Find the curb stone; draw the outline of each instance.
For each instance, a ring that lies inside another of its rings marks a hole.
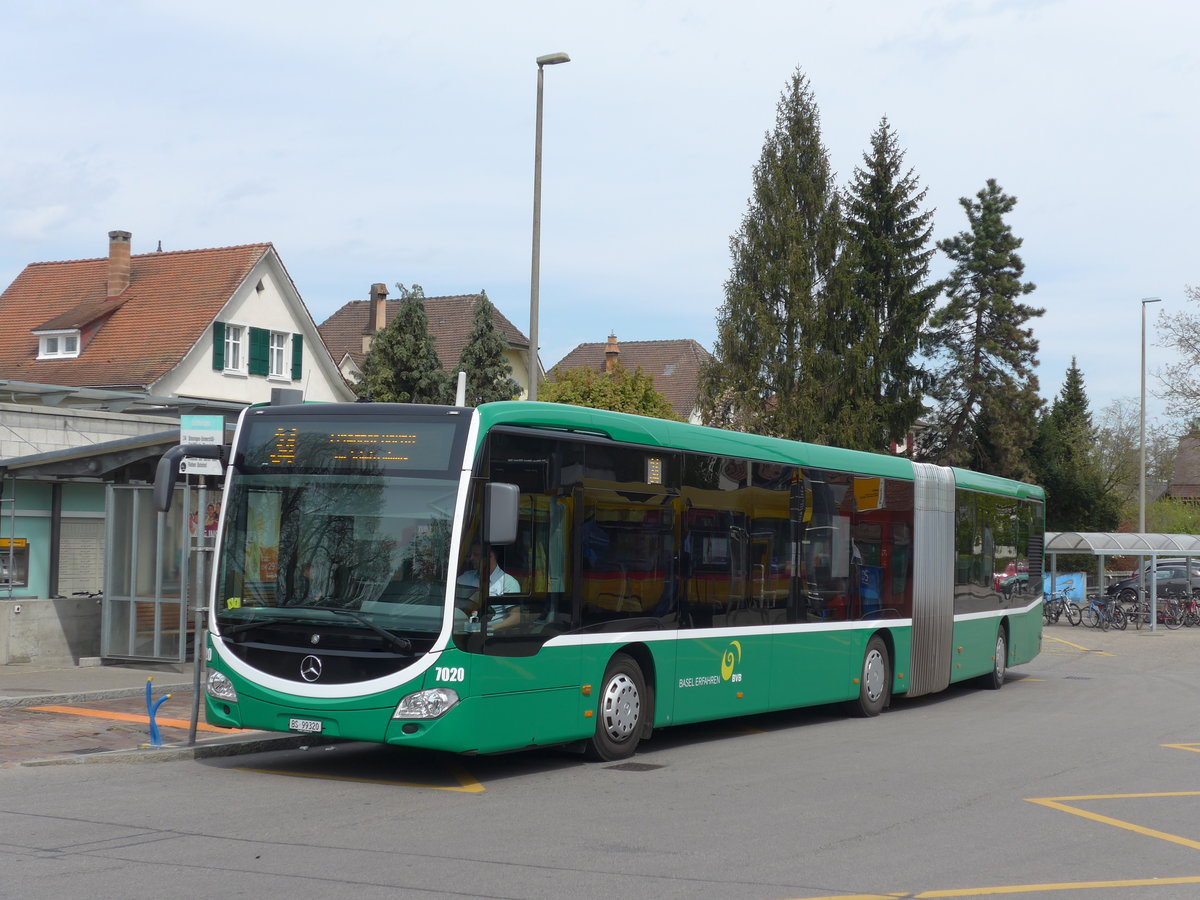
[[[141,696],[146,692],[144,686],[134,688],[114,688],[110,689],[12,697],[0,697],[0,710],[5,709],[24,708],[33,706],[60,705],[71,703],[93,702]],[[193,683],[189,681],[181,684],[155,684],[154,690],[157,695],[164,693],[180,694],[193,692]]]
[[[266,751],[305,748],[311,746],[341,743],[340,739],[315,737],[310,735],[290,735],[268,736],[264,731],[261,737],[239,738],[223,738],[190,746],[176,744],[127,750],[118,750],[84,755],[25,761],[18,765],[26,767],[35,767],[108,763],[126,764],[208,759],[252,754]]]

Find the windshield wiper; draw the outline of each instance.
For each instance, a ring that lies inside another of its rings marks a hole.
[[[402,638],[370,621],[367,617],[358,612],[340,607],[320,606],[303,607],[308,610],[317,610],[330,612],[352,618],[360,624],[372,630],[402,650],[411,650],[413,644],[409,640]]]

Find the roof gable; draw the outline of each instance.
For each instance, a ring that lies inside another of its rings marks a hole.
[[[480,294],[422,297],[440,362],[444,370],[449,371],[457,364],[470,333],[475,305]],[[349,301],[319,326],[319,331],[334,360],[343,360],[348,355],[360,368],[364,357],[363,336],[371,333],[371,300]],[[495,328],[512,349],[528,350],[529,339],[493,304]],[[390,323],[398,313],[403,299],[387,299],[386,318]]]
[[[266,243],[222,248],[131,255],[129,286],[116,300],[106,300],[107,258],[29,264],[0,296],[0,370],[0,377],[17,381],[96,387],[152,385],[181,361],[271,246]],[[107,316],[76,359],[37,360],[38,340],[34,330],[81,327]]]
[[[676,414],[685,419],[691,416],[698,403],[699,379],[700,367],[712,356],[697,341],[690,339],[620,342],[617,346],[619,350],[618,359],[621,366],[631,373],[639,368],[652,378],[655,389],[668,400]],[[553,381],[554,369],[588,368],[597,371],[605,371],[607,343],[587,343],[578,345],[551,369],[548,377]]]

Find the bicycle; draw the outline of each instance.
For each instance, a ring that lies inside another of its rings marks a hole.
[[[1082,612],[1079,606],[1068,598],[1065,591],[1054,591],[1044,600],[1043,609],[1044,624],[1055,624],[1064,614],[1071,626],[1078,626],[1082,620]]]
[[[1167,591],[1158,597],[1156,622],[1173,631],[1184,624],[1189,615],[1188,608],[1197,606],[1196,601],[1190,598],[1186,600]],[[1126,615],[1133,622],[1136,629],[1140,630],[1143,625],[1149,625],[1151,612],[1149,597],[1139,593]],[[1200,625],[1200,609],[1197,609],[1195,622]]]
[[[1084,625],[1106,631],[1112,626],[1120,630],[1125,630],[1127,623],[1125,610],[1115,597],[1102,597],[1098,594],[1090,594],[1088,598],[1088,605],[1082,612],[1082,620]]]

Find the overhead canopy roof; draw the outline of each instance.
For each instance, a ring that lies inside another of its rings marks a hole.
[[[1092,553],[1098,555],[1165,555],[1187,557],[1191,556],[1200,557],[1200,536],[1184,534],[1089,532],[1045,532],[1045,553]]]
[[[7,476],[33,478],[102,478],[118,470],[145,461],[153,463],[169,448],[179,444],[180,430],[176,428],[144,435],[0,460],[0,477]]]

